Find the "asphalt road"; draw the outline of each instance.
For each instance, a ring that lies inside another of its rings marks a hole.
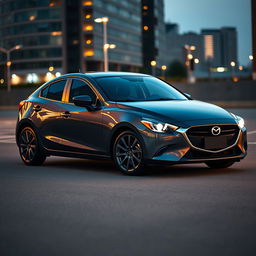
[[[14,130],[16,113],[12,111],[0,111],[0,255],[50,256],[55,255],[117,256],[145,255],[149,256],[202,255],[233,255],[254,256],[256,249],[256,142],[256,109],[233,109],[232,112],[244,116],[248,130],[249,151],[246,159],[228,169],[210,170],[202,164],[165,167],[152,167],[148,168],[149,175],[141,177],[131,177],[125,176],[116,171],[111,162],[79,160],[50,157],[42,167],[27,167],[21,163],[14,140]]]

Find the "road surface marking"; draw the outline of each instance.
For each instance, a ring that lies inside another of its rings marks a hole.
[[[16,120],[0,120],[0,143],[8,143],[12,144],[16,143],[15,138],[15,134]]]
[[[251,131],[246,133],[249,135],[254,134],[256,134],[256,131]]]

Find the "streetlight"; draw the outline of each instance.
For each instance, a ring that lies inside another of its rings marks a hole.
[[[236,62],[232,61],[231,60],[230,64],[232,68],[232,78],[234,81],[235,75],[235,70]]]
[[[165,73],[167,69],[167,66],[166,65],[162,65],[161,68],[162,72],[162,76],[165,77]]]
[[[253,55],[249,55],[249,59],[250,61],[249,65],[251,70],[251,75],[253,79],[253,64],[254,56]]]
[[[154,77],[156,74],[156,68],[155,70],[157,63],[155,60],[152,60],[150,63],[150,64],[152,68],[152,73]]]
[[[9,49],[1,48],[0,46],[0,51],[6,54],[6,64],[7,70],[6,68],[7,84],[7,89],[9,93],[11,90],[10,72],[10,67],[12,63],[10,60],[10,53],[15,50],[18,50],[22,48],[22,45],[17,45]]]
[[[109,18],[107,17],[103,17],[99,18],[96,18],[94,21],[97,23],[103,23],[103,47],[104,63],[104,71],[107,72],[108,70],[108,47],[105,46],[109,43],[107,43],[107,24],[109,20]]]
[[[184,45],[185,52],[186,56],[185,64],[187,68],[187,72],[188,76],[187,75],[188,83],[194,83],[195,81],[195,77],[193,75],[194,59],[194,55],[193,57],[192,51],[194,51],[196,50],[196,46],[192,45]]]
[[[197,58],[195,59],[194,60],[195,64],[199,64],[200,62],[201,61]]]
[[[105,43],[104,48],[109,49],[115,49],[116,47],[116,45],[114,44],[106,44]]]

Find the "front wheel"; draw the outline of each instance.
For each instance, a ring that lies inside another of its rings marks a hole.
[[[134,132],[130,131],[123,131],[116,139],[113,148],[113,157],[116,165],[121,172],[128,175],[140,175],[144,173],[143,166],[143,146],[139,138]]]
[[[231,166],[235,163],[235,161],[227,160],[220,160],[218,161],[211,161],[204,163],[210,168],[227,168]]]
[[[18,142],[19,149],[20,155],[21,158],[26,165],[41,165],[45,161],[46,157],[39,142],[35,132],[31,127],[27,127],[23,128],[19,135]]]

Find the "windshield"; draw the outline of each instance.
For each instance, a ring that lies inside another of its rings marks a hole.
[[[168,84],[156,78],[148,76],[117,76],[113,77],[109,77],[95,78],[101,88],[109,99],[112,101],[122,101],[126,102],[133,101],[147,101],[170,100],[188,100],[185,96]]]

